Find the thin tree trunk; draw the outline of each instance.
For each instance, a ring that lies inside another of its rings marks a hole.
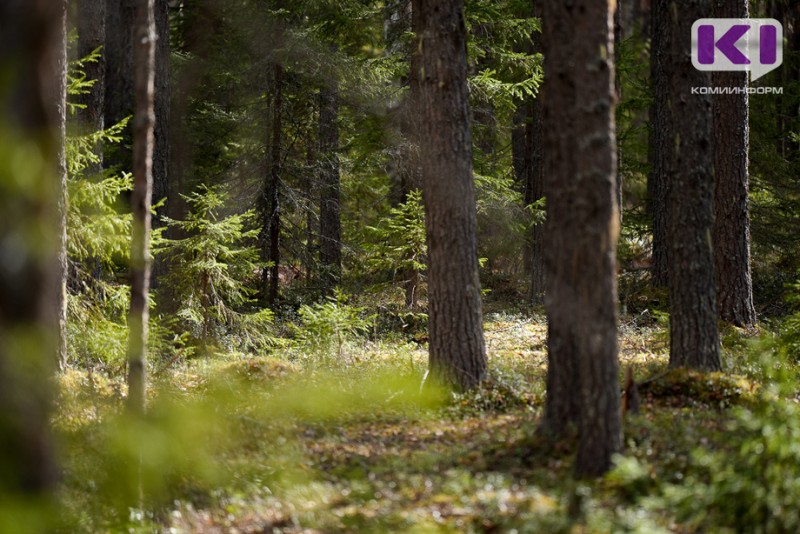
[[[746,92],[742,94],[718,95],[713,96],[715,160],[714,207],[714,251],[717,287],[717,303],[721,319],[741,327],[752,327],[756,320],[753,297],[750,257],[750,230],[748,201],[749,191],[749,98]],[[748,0],[714,0],[714,16],[718,18],[749,18]],[[713,75],[714,86],[748,88],[747,73],[719,72]]]
[[[134,132],[134,187],[131,199],[133,211],[133,227],[131,261],[131,299],[129,319],[128,378],[128,408],[135,413],[144,413],[146,405],[145,395],[146,385],[146,358],[148,331],[148,298],[150,273],[149,246],[151,223],[152,173],[155,114],[154,107],[155,52],[156,42],[154,11],[154,0],[137,0],[135,22],[134,75],[135,97]]]
[[[134,76],[133,55],[134,2],[139,0],[106,0],[106,44],[104,49],[106,60],[106,78],[104,102],[105,112],[104,122],[107,127],[113,126],[133,113]],[[130,131],[125,131],[125,141],[104,155],[104,163],[107,167],[121,166],[123,170],[131,169],[132,155],[127,147]]]
[[[486,377],[487,367],[482,325],[480,285],[477,258],[477,219],[472,168],[470,120],[467,90],[466,33],[463,0],[413,0],[414,27],[417,38],[419,93],[414,99],[419,106],[420,115],[421,163],[426,214],[427,247],[429,260],[428,288],[429,300],[429,358],[431,375],[434,381],[462,390],[474,387]]]
[[[169,138],[170,110],[170,65],[169,4],[168,0],[155,0],[154,8],[155,26],[157,38],[155,53],[155,82],[154,109],[156,120],[154,131],[153,166],[153,201],[158,202],[168,198],[170,149]],[[167,208],[166,204],[157,209],[156,217],[153,221],[153,226],[158,227],[162,226],[161,218],[167,214]]]
[[[521,122],[512,134],[512,158],[517,179],[522,184],[525,206],[530,206],[544,197],[544,187],[542,139],[543,128],[540,95],[535,98],[528,98],[520,107]],[[543,251],[542,247],[544,223],[533,223],[523,254],[525,270],[530,275],[529,302],[534,305],[543,304],[545,288]],[[533,35],[530,51],[533,55],[542,52],[541,35]],[[532,17],[541,18],[541,0],[533,2]]]
[[[270,262],[270,266],[264,269],[262,278],[266,305],[273,309],[278,299],[278,292],[280,253],[280,208],[279,199],[281,167],[282,125],[282,113],[283,67],[277,63],[273,67],[274,94],[272,116],[272,132],[269,174],[264,187],[262,202],[264,209],[264,225],[262,229],[263,255],[265,261]]]
[[[666,0],[653,0],[651,12],[652,23],[651,60],[651,82],[653,93],[653,101],[650,111],[649,156],[651,169],[647,181],[648,210],[652,221],[652,253],[651,286],[658,288],[667,287],[668,279],[666,232],[666,182],[667,164],[666,155],[670,151],[668,133],[670,116],[667,112],[666,105],[670,89],[666,76],[665,65],[668,53],[667,48],[670,37],[670,16]]]
[[[58,198],[59,230],[58,263],[58,275],[59,287],[56,294],[55,304],[58,316],[57,327],[59,342],[57,367],[60,371],[66,368],[68,355],[67,336],[67,286],[68,268],[67,245],[67,215],[68,203],[67,180],[66,141],[66,120],[67,48],[67,0],[58,0],[60,18],[56,60],[54,66],[58,76],[58,83],[56,97],[52,101],[56,108],[56,114],[58,118],[58,162],[57,171],[60,184]]]
[[[86,64],[84,68],[88,80],[95,80],[94,85],[89,89],[87,94],[78,96],[78,101],[86,107],[78,112],[78,116],[83,132],[95,132],[105,129],[104,112],[106,55],[105,45],[106,37],[106,0],[79,0],[77,21],[78,27],[78,55],[82,59],[101,47],[100,57],[96,62]],[[94,152],[100,161],[92,165],[86,170],[91,174],[98,174],[103,168],[103,145],[99,143],[94,148]]]
[[[686,49],[687,37],[694,21],[708,15],[711,7],[710,0],[696,0],[688,3],[675,0],[658,0],[659,10],[669,16],[660,22],[668,29],[662,62],[667,88],[665,101],[655,101],[655,107],[663,109],[668,116],[664,133],[667,218],[666,223],[666,236],[669,271],[668,282],[670,305],[670,365],[710,370],[721,370],[720,350],[718,333],[712,233],[713,211],[713,155],[712,104],[710,96],[691,95],[692,87],[708,87],[711,82],[710,74],[693,69]]]
[[[567,4],[557,0],[544,1],[543,36],[546,76],[542,96],[545,123],[559,126],[544,129],[545,189],[548,201],[545,237],[545,262],[547,290],[545,300],[548,317],[548,364],[547,391],[543,429],[552,435],[563,436],[573,424],[579,429],[579,444],[574,473],[580,477],[598,476],[610,468],[612,455],[621,450],[620,398],[618,382],[615,253],[619,219],[615,193],[616,159],[614,120],[613,18],[608,3],[580,0]],[[582,36],[571,48],[563,46],[573,34]]]
[[[57,171],[60,148],[60,119],[53,102],[62,100],[62,73],[55,67],[62,53],[63,3],[50,0],[7,0],[0,3],[0,70],[4,75],[0,88],[0,142],[11,158],[0,158],[0,266],[0,357],[0,493],[36,499],[49,497],[55,485],[57,475],[50,434],[49,415],[52,400],[50,379],[58,354],[55,300],[61,285],[58,274],[59,230],[58,194],[62,184]],[[38,236],[34,239],[24,239],[19,236]]]
[[[320,91],[319,137],[321,165],[320,170],[320,266],[322,270],[321,280],[324,293],[330,293],[334,287],[341,282],[341,263],[342,259],[341,238],[340,201],[339,136],[338,116],[339,112],[338,91],[335,87]]]

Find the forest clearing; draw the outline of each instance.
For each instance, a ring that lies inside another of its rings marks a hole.
[[[770,533],[800,533],[800,52],[800,3],[789,0],[93,0],[0,0],[0,534],[107,533]]]

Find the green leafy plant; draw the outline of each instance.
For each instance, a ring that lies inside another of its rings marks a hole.
[[[204,351],[211,345],[227,344],[229,349],[248,350],[262,350],[271,345],[273,338],[269,335],[272,318],[271,310],[256,308],[254,298],[259,274],[264,266],[259,261],[259,250],[251,244],[258,234],[258,229],[252,224],[255,216],[253,211],[224,216],[223,211],[228,195],[219,187],[200,186],[198,191],[184,198],[191,208],[185,221],[166,219],[168,226],[184,238],[166,239],[158,248],[158,252],[165,255],[169,264],[168,274],[164,278],[165,294],[177,303],[178,329],[186,329],[192,332],[197,343]]]

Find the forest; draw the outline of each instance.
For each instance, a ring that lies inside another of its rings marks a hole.
[[[183,533],[800,533],[800,2],[786,0],[0,0],[0,534],[71,532]]]

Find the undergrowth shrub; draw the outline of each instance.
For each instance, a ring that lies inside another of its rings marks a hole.
[[[257,237],[259,231],[254,223],[254,211],[224,215],[223,212],[228,196],[221,188],[201,186],[198,191],[184,198],[191,207],[185,221],[166,219],[168,225],[176,234],[186,237],[165,239],[157,250],[167,258],[169,269],[164,279],[165,295],[178,304],[176,332],[187,331],[192,333],[189,344],[206,351],[213,347],[223,347],[229,350],[262,351],[271,346],[275,339],[270,335],[273,316],[269,309],[258,309],[255,299],[259,275],[263,266],[259,259],[259,251],[252,243]]]
[[[298,312],[300,317],[300,325],[296,327],[296,337],[302,346],[326,359],[335,355],[340,363],[345,357],[345,347],[346,343],[366,334],[375,324],[375,315],[366,315],[366,308],[347,305],[348,297],[338,289],[333,296],[328,298],[326,302],[301,306]]]

